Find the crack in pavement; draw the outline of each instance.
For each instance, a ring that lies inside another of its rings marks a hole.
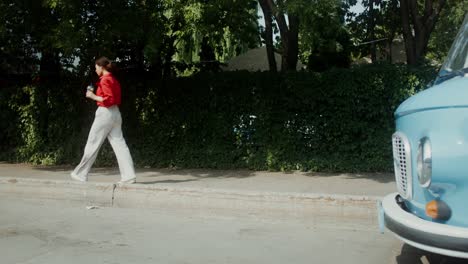
[[[111,203],[111,207],[113,207],[114,203],[114,199],[115,197],[114,194],[115,196],[115,191],[117,187],[117,184],[113,184],[112,197]]]

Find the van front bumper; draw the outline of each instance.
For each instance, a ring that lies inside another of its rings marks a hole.
[[[420,218],[403,209],[397,201],[399,193],[392,193],[383,198],[381,205],[381,209],[383,213],[381,220],[385,226],[395,234],[399,238],[408,244],[421,249],[439,254],[461,258],[468,258],[468,228],[454,226],[432,222]]]

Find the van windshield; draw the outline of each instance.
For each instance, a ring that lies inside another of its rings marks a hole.
[[[436,84],[443,82],[456,76],[465,76],[468,72],[468,15],[466,15],[463,23],[454,41],[447,57],[437,77]]]

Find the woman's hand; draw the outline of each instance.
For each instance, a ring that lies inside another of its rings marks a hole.
[[[93,94],[93,92],[88,90],[86,93],[86,97],[92,99],[93,99],[94,92]]]
[[[95,95],[93,92],[89,91],[86,92],[86,97],[95,101],[102,102],[103,102],[103,98],[100,96]]]

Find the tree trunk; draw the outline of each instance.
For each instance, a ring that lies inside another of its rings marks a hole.
[[[172,59],[176,52],[177,51],[176,46],[176,41],[177,37],[174,33],[172,35],[164,39],[163,43],[164,43],[163,47],[165,48],[165,52],[163,65],[162,70],[162,80],[166,80],[171,77],[172,73],[172,66],[173,64]],[[173,22],[172,23],[171,30],[172,32],[176,32],[180,30],[182,28],[185,21],[181,14],[177,14],[174,18]]]
[[[289,22],[288,43],[289,45],[286,54],[286,71],[295,71],[296,69],[297,64],[298,60],[298,51],[299,47],[298,43],[299,31],[299,21],[298,17],[292,14],[290,14],[288,18],[289,18]]]
[[[49,109],[48,104],[49,94],[51,89],[57,89],[57,84],[59,80],[60,66],[58,57],[56,53],[44,47],[41,52],[40,68],[39,71],[40,81],[38,87],[36,87],[38,96],[36,99],[38,101],[36,105],[38,108],[37,117],[39,133],[44,143],[48,143]]]
[[[393,39],[392,39],[388,41],[386,41],[386,59],[388,63],[392,63],[392,58],[393,54],[392,49],[392,45]]]
[[[207,37],[205,35],[202,40],[200,52],[199,53],[200,61],[206,63],[212,62],[216,60],[216,58],[215,53],[213,49],[210,45]]]
[[[200,58],[201,68],[202,71],[209,71],[216,72],[220,70],[219,65],[219,64],[216,59],[216,55],[214,50],[212,46],[210,45],[208,37],[204,36],[202,40],[201,47],[199,54]]]
[[[269,69],[272,72],[277,72],[277,65],[274,52],[273,39],[273,28],[272,11],[269,6],[267,2],[267,0],[259,0],[259,3],[262,9],[264,15],[265,27],[265,42],[266,46]]]
[[[166,52],[164,56],[163,68],[162,75],[162,80],[166,80],[170,78],[172,74],[172,57],[175,55],[176,51],[175,42],[175,38],[176,37],[172,36],[168,38],[167,37],[166,48]]]
[[[282,56],[281,71],[283,72],[291,70],[295,72],[298,59],[298,37],[299,19],[296,15],[292,14],[288,14],[289,20],[289,28],[287,22],[286,24],[285,14],[275,6],[274,0],[267,0],[268,6],[273,12],[273,14],[278,24],[280,32],[282,47]]]
[[[400,7],[403,30],[403,34],[405,41],[405,48],[407,56],[407,63],[413,65],[418,63],[425,55],[427,51],[428,42],[431,34],[434,28],[440,13],[446,3],[446,0],[426,0],[423,15],[421,16],[418,10],[418,5],[417,0],[400,0]],[[434,8],[434,1],[437,1],[437,6]]]
[[[375,18],[374,1],[376,0],[369,0],[369,20],[368,24],[369,36],[369,41],[371,41],[371,49],[370,51],[371,55],[371,59],[372,63],[375,63],[377,60],[376,51],[375,32]]]
[[[414,38],[411,27],[410,21],[410,17],[408,0],[400,0],[400,9],[401,13],[402,25],[403,35],[405,43],[405,49],[407,60],[407,64],[415,65],[416,61],[416,56],[415,51]]]
[[[393,50],[392,52],[393,45],[393,41],[394,41],[397,34],[398,28],[398,20],[401,19],[401,15],[399,7],[399,0],[391,0],[389,4],[390,4],[389,9],[390,15],[389,28],[389,32],[387,35],[387,60],[389,63],[393,63]]]

